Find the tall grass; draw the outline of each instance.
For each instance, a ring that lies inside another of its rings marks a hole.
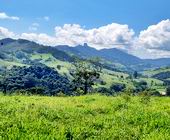
[[[23,96],[0,96],[0,139],[9,139],[18,140],[37,139],[48,140],[57,139],[61,140],[70,139],[80,140],[89,139],[106,140],[104,139],[113,140],[135,140],[139,139],[148,140],[166,140],[170,139],[170,98],[165,98],[153,97],[148,101],[139,97],[131,97],[127,99],[126,97],[110,97],[95,95],[88,96],[74,97],[43,97],[33,96],[29,97]]]

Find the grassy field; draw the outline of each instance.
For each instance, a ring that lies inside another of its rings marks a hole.
[[[152,97],[149,101],[149,98],[141,97],[130,97],[126,96],[118,97],[109,97],[97,95],[87,95],[89,96],[73,97],[47,97],[29,96],[31,97],[23,96],[0,96],[0,139],[24,140],[31,139],[38,139],[47,140],[60,139],[58,140],[71,139],[80,140],[89,139],[106,140],[104,139],[113,140],[135,140],[139,139],[148,140],[166,140],[170,139],[170,98],[162,97]]]
[[[149,76],[150,77],[159,73],[164,72],[169,72],[170,70],[170,68],[168,67],[164,68],[162,68],[150,70],[144,71],[143,74]]]

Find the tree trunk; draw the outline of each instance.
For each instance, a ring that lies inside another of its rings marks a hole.
[[[6,96],[7,90],[7,89],[6,85],[3,85],[3,92]]]

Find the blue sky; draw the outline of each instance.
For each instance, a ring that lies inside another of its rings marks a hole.
[[[114,47],[125,50],[127,52],[142,58],[170,58],[170,12],[169,8],[170,4],[170,0],[0,0],[0,39],[6,37],[27,39],[41,44],[54,46],[57,45],[66,45],[75,46],[79,44],[87,43],[92,47],[98,49]]]
[[[122,24],[127,24],[137,32],[137,33],[142,30],[146,28],[150,25],[155,24],[164,19],[170,18],[170,12],[169,8],[170,2],[169,0],[1,0],[0,5],[0,11],[9,14],[7,15],[12,15],[20,17],[20,21],[16,21],[11,24],[11,21],[0,21],[0,25],[7,27],[12,30],[18,32],[25,32],[28,30],[28,26],[34,22],[38,22],[40,25],[38,32],[45,32],[51,34],[53,33],[53,28],[58,25],[61,26],[67,23],[71,24],[76,23],[87,28],[91,28],[98,27],[109,24],[114,22]],[[43,20],[37,18],[41,18],[47,15],[50,19],[48,23]]]

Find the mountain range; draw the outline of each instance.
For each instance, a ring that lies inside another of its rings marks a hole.
[[[127,68],[127,69],[140,70],[148,69],[153,68],[157,68],[161,67],[168,66],[170,65],[170,58],[152,59],[141,59],[137,57],[115,48],[98,50],[89,46],[85,43],[84,45],[79,45],[75,47],[71,47],[67,45],[62,45],[56,46],[54,47],[41,45],[31,41],[20,39],[17,40],[9,38],[4,39],[0,40],[1,47],[0,48],[0,58],[4,56],[4,52],[7,55],[15,51],[23,51],[28,53],[32,53],[36,52],[41,53],[51,54],[56,58],[63,61],[69,61],[69,62],[73,60],[73,56],[75,56],[86,59],[94,57],[99,57],[107,62],[110,62],[114,64],[119,64]]]

